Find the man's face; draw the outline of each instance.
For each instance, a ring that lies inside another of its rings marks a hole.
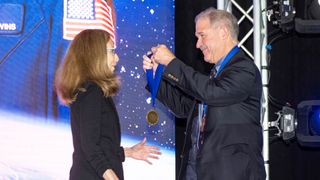
[[[223,45],[224,42],[222,41],[219,27],[213,27],[210,23],[210,22],[209,18],[201,18],[197,20],[196,25],[196,31],[195,36],[198,38],[196,46],[198,48],[201,50],[204,56],[204,60],[209,63],[217,63],[217,61],[221,58],[221,53]]]

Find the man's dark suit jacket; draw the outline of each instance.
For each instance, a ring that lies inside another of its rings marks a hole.
[[[120,147],[120,139],[121,141],[119,119],[116,108],[111,97],[105,97],[100,87],[93,83],[86,83],[83,87],[86,92],[79,91],[75,102],[71,103],[71,125],[74,149],[73,156],[73,163],[70,172],[70,180],[84,180],[103,179],[102,176],[107,169],[111,169],[115,172],[119,179],[123,179],[123,172],[122,163],[124,160],[124,152],[122,147]]]
[[[233,56],[216,78],[210,79],[208,75],[204,75],[196,71],[183,63],[179,59],[175,59],[169,63],[164,72],[157,96],[157,98],[161,101],[173,111],[177,117],[183,118],[187,118],[186,136],[181,156],[181,168],[178,173],[178,179],[185,179],[185,172],[191,141],[190,137],[193,115],[196,108],[197,110],[197,102],[204,102],[208,105],[204,130],[204,142],[198,151],[197,162],[197,174],[198,180],[261,180],[265,179],[264,161],[262,155],[262,129],[260,121],[260,101],[262,93],[262,86],[260,73],[253,61],[246,57],[243,51],[241,50]]]

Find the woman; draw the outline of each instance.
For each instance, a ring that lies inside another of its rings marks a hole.
[[[102,30],[84,30],[76,36],[70,45],[63,63],[59,68],[56,77],[56,86],[58,95],[63,102],[71,107],[71,125],[74,149],[73,156],[73,163],[70,172],[70,179],[80,180],[107,179],[123,179],[123,172],[122,163],[126,157],[143,160],[151,164],[147,158],[159,159],[157,155],[160,155],[159,148],[152,146],[145,146],[146,139],[131,148],[124,148],[120,147],[121,136],[118,113],[112,98],[116,93],[119,87],[119,79],[114,73],[115,67],[119,59],[115,52],[114,45],[108,33]]]

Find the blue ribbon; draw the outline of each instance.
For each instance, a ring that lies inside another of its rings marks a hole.
[[[231,49],[231,50],[225,57],[222,61],[219,69],[217,69],[217,73],[216,71],[214,78],[215,77],[221,72],[224,67],[231,59],[239,50],[240,49],[237,44],[236,46]],[[204,108],[203,112],[204,114],[202,116],[206,113],[207,107],[206,103],[203,103],[204,105],[203,109]],[[215,68],[214,66],[213,68]]]
[[[147,69],[146,72],[147,82],[150,89],[152,101],[152,106],[155,107],[155,100],[158,90],[160,84],[161,78],[163,71],[163,65],[161,64],[159,64],[156,70],[154,78],[153,75],[153,69]],[[150,56],[151,58],[151,55]]]
[[[217,69],[217,71],[215,75],[215,77],[221,72],[224,67],[231,59],[239,50],[240,49],[236,44],[236,46],[231,49],[231,50],[225,57],[222,61],[219,69]]]

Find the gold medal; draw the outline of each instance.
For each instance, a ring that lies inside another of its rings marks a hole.
[[[150,125],[154,125],[157,124],[159,117],[158,112],[157,114],[156,110],[152,109],[153,110],[148,111],[146,115],[146,119],[147,121]]]

